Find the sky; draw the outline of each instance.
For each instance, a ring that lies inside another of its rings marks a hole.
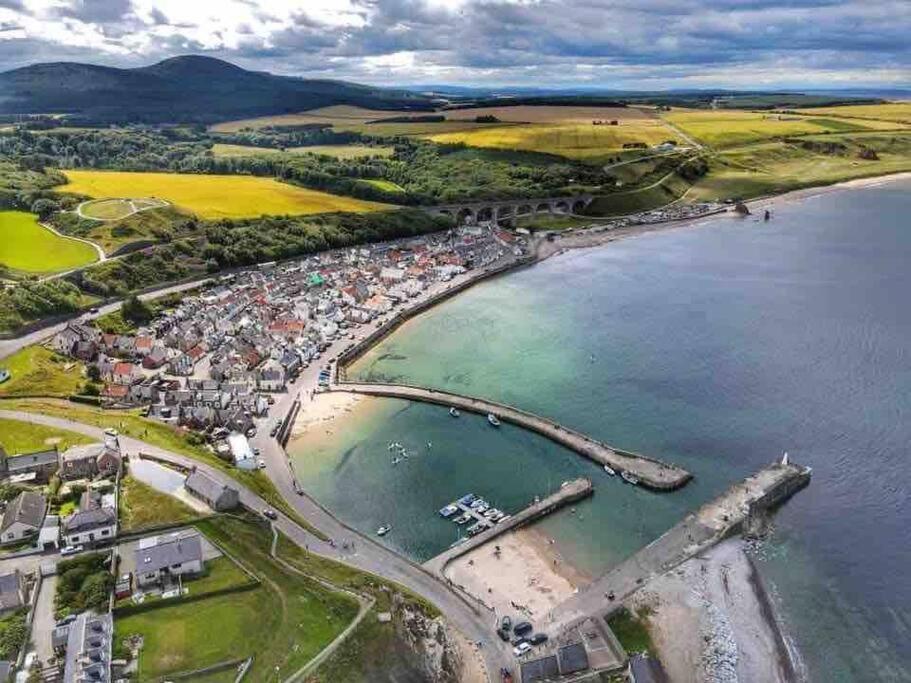
[[[295,76],[337,78],[382,85],[442,84],[495,86],[590,87],[621,89],[716,88],[911,88],[911,0],[712,0],[708,2],[659,0],[0,0],[0,71],[46,61],[82,61],[121,67],[141,66],[178,54],[202,54],[226,59],[247,68]]]

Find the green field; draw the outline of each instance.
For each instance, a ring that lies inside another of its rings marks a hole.
[[[9,370],[11,378],[0,385],[0,398],[35,396],[67,396],[79,392],[84,383],[81,363],[68,359],[40,346],[29,346],[0,361],[0,366]]]
[[[148,198],[126,199],[115,198],[95,200],[82,204],[79,208],[80,213],[87,218],[106,221],[116,221],[127,217],[135,213],[155,208],[167,207],[167,203],[155,198]]]
[[[30,213],[18,211],[0,211],[0,263],[13,271],[40,274],[64,271],[89,264],[97,260],[97,252],[89,244],[56,235],[39,224],[36,216]]]
[[[180,230],[187,222],[188,215],[172,207],[166,207],[140,211],[120,220],[100,222],[86,232],[85,237],[101,247],[108,255],[126,244],[142,240],[158,242],[169,237],[185,237],[195,233]]]
[[[15,420],[0,418],[0,443],[9,455],[28,453],[45,449],[55,446],[60,450],[65,450],[71,446],[92,443],[92,439],[83,435],[66,430]]]
[[[837,117],[867,119],[911,125],[911,102],[891,102],[893,103],[862,105],[852,105],[803,109],[798,110],[799,113],[811,116],[833,116]]]
[[[665,119],[709,146],[723,148],[786,136],[888,129],[895,128],[897,124],[889,122],[815,116],[803,116],[792,114],[735,110],[674,110],[664,115]]]
[[[584,124],[535,124],[489,127],[485,129],[433,135],[429,139],[442,144],[461,143],[475,147],[523,150],[551,154],[576,159],[593,160],[617,153],[626,143],[644,143],[650,147],[668,140],[679,141],[679,136],[658,119],[622,119],[617,126]]]
[[[211,219],[256,217],[261,215],[310,214],[342,211],[361,212],[387,209],[388,205],[364,201],[303,188],[279,182],[271,178],[237,175],[215,175],[71,170],[66,172],[69,183],[59,188],[63,191],[100,198],[124,197],[156,197],[164,199],[203,218]]]
[[[174,497],[156,490],[150,486],[128,475],[122,478],[119,506],[120,525],[125,532],[161,524],[189,521],[200,516],[197,512]]]
[[[269,557],[271,535],[265,527],[227,518],[219,518],[197,524],[204,533],[245,563],[263,583],[257,588],[154,609],[115,619],[115,637],[119,640],[132,634],[142,634],[144,641],[139,663],[139,680],[146,680],[255,655],[250,681],[282,681],[308,661],[327,645],[347,626],[357,613],[357,604],[353,599],[284,568]]]
[[[217,157],[241,157],[265,155],[290,154],[314,154],[334,157],[340,159],[366,158],[375,156],[388,157],[394,153],[394,148],[389,146],[349,145],[317,145],[291,148],[284,150],[273,148],[226,144],[213,144],[212,152]]]
[[[708,175],[698,181],[686,195],[687,200],[727,198],[746,198],[782,192],[789,190],[911,170],[911,133],[856,133],[845,135],[823,135],[800,138],[803,144],[827,144],[836,143],[845,147],[840,153],[823,153],[785,142],[768,142],[724,151],[712,158]],[[858,157],[861,148],[874,149],[879,159],[867,160]]]

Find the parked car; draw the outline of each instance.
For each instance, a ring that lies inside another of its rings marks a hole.
[[[262,514],[267,518],[271,520],[277,520],[278,516],[275,511],[267,508],[262,511]]]
[[[516,635],[523,635],[529,633],[533,628],[530,622],[524,621],[517,624],[516,625],[513,630]]]
[[[502,628],[498,628],[497,633],[501,640],[505,642],[510,642],[510,633]]]
[[[529,642],[523,642],[518,646],[513,649],[513,652],[516,657],[521,657],[533,648]]]
[[[256,433],[256,427],[252,427],[247,430],[246,434],[247,438],[251,438],[255,437]]]
[[[548,638],[547,634],[541,633],[537,633],[530,638],[529,641],[532,645],[539,645],[547,642]]]
[[[84,545],[77,545],[75,546],[67,546],[63,547],[60,551],[60,555],[65,557],[71,555],[76,554],[84,550]]]
[[[259,456],[261,453],[260,449],[257,447],[255,447],[252,449],[255,456]]]
[[[507,615],[502,617],[501,623],[501,627],[503,630],[508,632],[512,626],[512,622],[510,617]]]
[[[57,627],[65,626],[75,621],[78,615],[74,614],[69,614],[55,623]]]

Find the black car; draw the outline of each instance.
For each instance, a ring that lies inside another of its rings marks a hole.
[[[523,643],[529,642],[528,639],[522,636],[517,636],[511,640],[512,646],[517,647]]]
[[[510,642],[510,636],[509,632],[501,628],[497,629],[497,633],[501,640],[505,642]]]
[[[537,633],[530,638],[529,641],[532,645],[539,645],[547,642],[548,638],[547,634],[541,633]]]
[[[524,635],[532,631],[532,625],[528,622],[524,622],[517,623],[513,630],[516,635]]]
[[[277,520],[278,516],[276,512],[270,509],[265,509],[261,512],[264,516],[271,520]]]

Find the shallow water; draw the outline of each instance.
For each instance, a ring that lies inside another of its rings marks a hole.
[[[911,240],[911,182],[900,181],[877,187],[847,190],[796,202],[778,202],[771,222],[721,218],[695,228],[644,235],[597,249],[573,252],[481,285],[414,320],[358,362],[348,376],[389,381],[404,381],[502,400],[557,419],[615,445],[671,460],[692,470],[697,479],[681,492],[659,496],[623,485],[563,448],[506,425],[496,431],[478,416],[449,417],[445,409],[386,400],[365,403],[328,438],[292,446],[303,485],[352,524],[368,532],[387,522],[395,528],[383,541],[424,561],[456,539],[456,527],[435,515],[437,508],[470,490],[511,511],[581,473],[595,479],[594,499],[543,524],[579,567],[595,575],[648,542],[699,503],[782,453],[814,468],[812,484],[780,510],[774,535],[760,553],[762,573],[776,596],[812,681],[911,680],[911,607],[908,448],[911,438]],[[401,441],[414,455],[393,467],[387,442]]]

